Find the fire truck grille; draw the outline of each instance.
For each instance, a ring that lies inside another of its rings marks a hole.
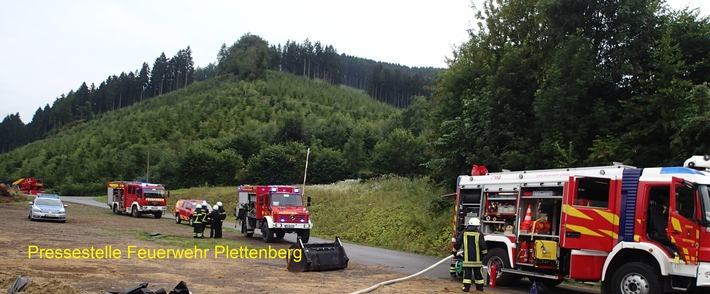
[[[307,222],[307,217],[304,215],[286,215],[282,218],[286,221],[284,222]]]

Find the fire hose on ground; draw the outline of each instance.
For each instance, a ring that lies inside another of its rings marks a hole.
[[[427,268],[421,271],[416,273],[409,276],[404,277],[390,280],[379,283],[368,288],[353,292],[350,294],[358,294],[367,293],[376,289],[381,286],[390,284],[407,280],[413,278],[422,274],[449,260],[453,257],[452,256],[448,256],[443,259]]]

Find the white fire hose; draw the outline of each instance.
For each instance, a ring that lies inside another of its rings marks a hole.
[[[353,292],[350,294],[358,294],[367,293],[374,290],[379,287],[385,285],[403,281],[413,278],[422,274],[447,261],[451,259],[452,257],[453,256],[448,256],[443,259],[427,268],[421,271],[416,273],[409,276],[404,277],[390,280],[379,283],[368,288]]]

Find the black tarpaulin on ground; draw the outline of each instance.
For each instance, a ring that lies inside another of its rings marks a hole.
[[[180,281],[175,288],[168,293],[165,289],[161,288],[157,290],[153,291],[148,289],[148,283],[143,283],[136,287],[125,291],[119,292],[105,292],[105,294],[191,294],[187,287],[186,283],[184,281]]]

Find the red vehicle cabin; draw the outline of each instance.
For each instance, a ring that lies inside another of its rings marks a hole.
[[[143,214],[151,214],[156,218],[161,218],[163,213],[166,211],[168,194],[165,190],[162,184],[157,184],[138,182],[115,181],[113,182],[108,182],[107,203],[114,213],[119,214],[129,213],[134,217],[139,217]]]

